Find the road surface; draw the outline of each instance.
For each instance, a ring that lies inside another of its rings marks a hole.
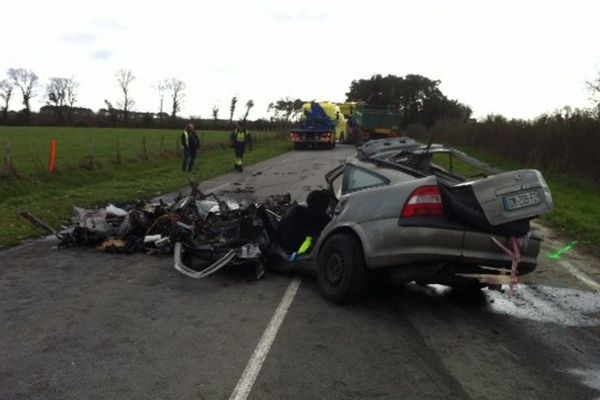
[[[359,303],[348,306],[335,306],[322,299],[311,274],[268,274],[262,281],[253,281],[253,272],[242,268],[224,269],[208,279],[197,281],[174,271],[170,257],[103,254],[84,248],[53,250],[54,240],[41,240],[0,252],[0,399],[430,399],[600,399],[600,287],[597,261],[575,252],[557,263],[542,255],[540,268],[517,287],[516,296],[484,290],[480,297],[462,298],[443,286],[375,285]],[[324,186],[323,174],[353,152],[351,147],[339,146],[333,151],[294,151],[248,168],[243,174],[229,174],[203,184],[201,189],[252,194],[260,198],[272,193],[288,193],[303,201],[308,191]],[[545,227],[547,238],[543,254],[565,244]]]

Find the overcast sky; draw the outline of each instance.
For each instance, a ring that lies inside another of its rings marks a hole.
[[[376,73],[402,75],[413,73],[440,80],[443,93],[472,107],[476,118],[498,112],[508,117],[529,118],[569,105],[576,107],[590,106],[584,82],[596,77],[600,68],[599,24],[600,1],[455,0],[449,1],[351,1],[321,0],[299,1],[254,0],[250,1],[150,1],[104,0],[100,2],[56,0],[50,1],[4,1],[0,8],[3,15],[0,27],[0,80],[9,67],[23,67],[37,72],[43,85],[51,77],[74,76],[81,84],[78,105],[98,109],[104,106],[103,99],[118,102],[119,91],[114,75],[119,68],[130,68],[136,78],[131,87],[138,111],[158,111],[158,95],[152,87],[160,79],[175,77],[184,81],[187,87],[181,115],[210,117],[212,105],[221,106],[220,117],[228,118],[230,97],[237,95],[242,105],[251,97],[256,105],[249,117],[267,116],[267,104],[283,97],[337,101],[343,101],[352,79],[367,78]],[[41,88],[32,106],[37,109],[46,102]],[[12,109],[21,108],[19,95],[11,104]]]

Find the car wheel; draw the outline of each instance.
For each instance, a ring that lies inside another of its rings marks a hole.
[[[300,143],[294,143],[294,147],[296,150],[300,150],[305,148],[305,145]]]
[[[317,263],[317,279],[320,291],[325,298],[335,303],[342,303],[349,302],[356,299],[363,291],[367,282],[367,271],[364,259],[361,243],[353,236],[346,234],[336,234],[327,240],[320,251]]]

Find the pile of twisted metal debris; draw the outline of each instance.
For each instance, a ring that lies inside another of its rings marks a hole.
[[[160,200],[156,202],[137,201],[134,205],[122,208],[111,205],[101,209],[89,210],[76,207],[70,224],[57,231],[27,211],[20,214],[35,225],[55,235],[60,241],[60,246],[95,246],[100,251],[125,253],[142,252],[153,254],[174,254],[174,268],[188,276],[198,279],[208,276],[228,264],[250,264],[254,266],[257,279],[263,275],[263,252],[270,242],[263,227],[263,221],[257,212],[261,208],[276,219],[292,205],[290,195],[273,195],[260,204],[247,201],[238,202],[211,194],[206,195],[199,190],[196,184],[191,183],[192,190],[189,195],[176,197],[174,201],[167,203]]]

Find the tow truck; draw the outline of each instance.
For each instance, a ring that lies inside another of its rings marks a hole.
[[[303,107],[303,114],[298,127],[290,130],[290,138],[296,149],[302,149],[310,147],[322,147],[330,149],[334,149],[336,142],[336,122],[329,117],[321,105],[314,101]]]

